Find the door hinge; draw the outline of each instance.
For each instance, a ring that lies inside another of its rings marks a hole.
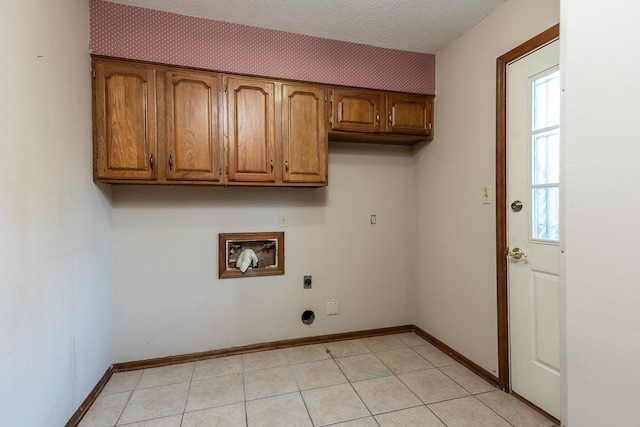
[[[96,79],[96,70],[94,69],[92,69],[92,79]]]

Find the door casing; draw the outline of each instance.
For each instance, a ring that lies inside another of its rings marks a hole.
[[[559,38],[559,23],[548,29],[501,56],[497,60],[496,109],[496,181],[495,185],[496,221],[496,251],[497,285],[498,354],[499,380],[500,388],[508,392],[511,391],[509,372],[509,345],[507,277],[507,202],[506,198],[507,162],[507,68],[508,64],[549,43]]]

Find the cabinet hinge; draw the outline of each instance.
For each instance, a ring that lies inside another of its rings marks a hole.
[[[330,116],[329,121],[332,126],[333,124],[333,116],[334,115]]]
[[[222,167],[219,167],[219,171],[218,169],[219,175],[222,175],[223,172]]]
[[[432,123],[429,123],[429,130],[433,129],[432,128]]]
[[[95,69],[92,69],[92,79],[96,79],[96,73]]]

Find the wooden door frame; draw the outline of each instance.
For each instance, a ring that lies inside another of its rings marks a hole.
[[[498,354],[499,378],[500,387],[506,391],[510,391],[509,340],[508,296],[507,291],[507,205],[506,185],[507,173],[507,68],[510,63],[559,38],[559,23],[548,29],[501,56],[497,60],[496,115],[496,188],[495,194],[496,210],[496,256],[497,274]]]

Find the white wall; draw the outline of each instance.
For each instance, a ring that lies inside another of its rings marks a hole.
[[[559,0],[530,1],[524,0],[510,0],[437,55],[436,68],[437,90],[435,114],[436,136],[432,143],[417,147],[415,155],[415,244],[417,261],[416,286],[413,310],[415,323],[490,372],[498,375],[495,237],[495,205],[482,205],[482,186],[495,186],[495,112],[496,58],[559,22]]]
[[[35,0],[27,2],[5,2],[0,13],[0,55],[2,62],[0,69],[0,141],[2,147],[0,161],[0,287],[0,424],[8,426],[59,426],[65,423],[96,384],[111,362],[111,210],[108,191],[104,193],[91,182],[91,115],[90,66],[88,51],[88,4],[86,0],[60,1]]]
[[[411,149],[360,144],[331,144],[329,151],[329,187],[314,189],[256,188],[181,188],[119,187],[114,188],[113,222],[114,273],[114,363],[292,338],[411,324],[409,306],[412,268],[413,212],[413,163]],[[285,231],[285,275],[242,279],[217,279],[218,232]],[[326,301],[340,300],[341,315],[325,317]],[[313,309],[317,316],[313,327],[304,326],[299,318],[305,309]],[[302,290],[304,274],[313,274],[313,290]],[[289,227],[280,229],[278,223],[278,213],[288,214]],[[377,225],[372,227],[368,221],[371,213],[377,214]]]
[[[563,288],[566,292],[561,308],[566,332],[564,343],[566,357],[564,366],[565,410],[563,425],[586,427],[607,425],[640,426],[640,399],[637,392],[640,376],[640,249],[637,240],[640,235],[640,146],[638,134],[640,75],[640,34],[637,23],[640,7],[635,1],[616,2],[615,7],[604,7],[600,2],[577,0],[562,0],[561,63],[564,92],[563,146],[564,168],[563,204],[564,224]]]

